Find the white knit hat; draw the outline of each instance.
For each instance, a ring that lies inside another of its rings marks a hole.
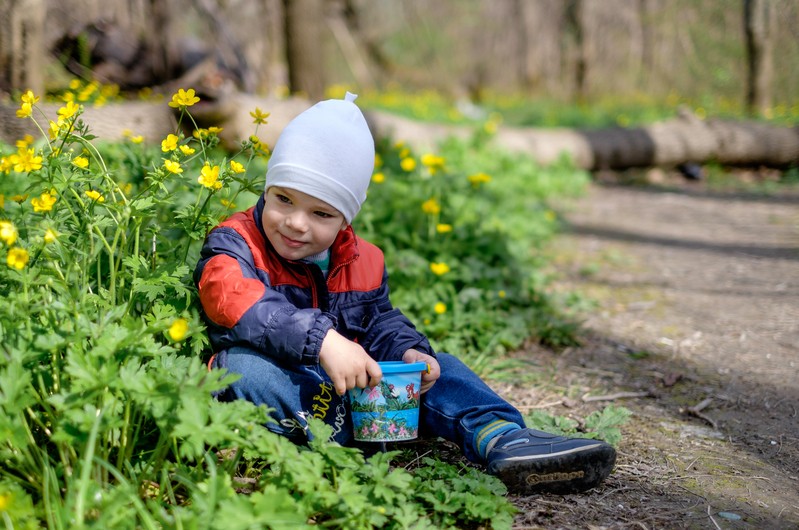
[[[363,204],[374,167],[375,154],[374,141],[364,116],[354,102],[357,96],[348,92],[343,100],[326,100],[316,104],[293,119],[281,133],[274,147],[268,166],[265,189],[276,186],[297,190],[328,203],[342,213],[348,223],[352,222]]]

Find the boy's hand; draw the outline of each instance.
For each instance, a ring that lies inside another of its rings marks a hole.
[[[363,347],[348,339],[331,329],[326,335],[319,353],[319,360],[320,364],[332,381],[338,395],[342,395],[348,390],[356,387],[360,388],[373,387],[378,385],[382,377],[382,372],[377,362],[369,356]]]
[[[425,372],[422,372],[420,393],[425,393],[435,382],[440,376],[440,366],[435,358],[429,355],[414,349],[408,349],[403,355],[403,361],[407,363],[420,362],[425,362],[428,364],[429,370]]]

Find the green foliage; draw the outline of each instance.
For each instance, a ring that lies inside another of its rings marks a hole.
[[[480,473],[476,469],[464,466],[460,467],[425,458],[421,461],[425,466],[417,469],[414,473],[417,483],[413,491],[415,500],[424,506],[433,514],[432,528],[479,528],[489,524],[489,528],[503,528],[510,527],[516,508],[502,501],[502,497],[507,491],[504,485],[497,478]]]
[[[581,422],[562,416],[554,416],[540,410],[536,410],[524,417],[528,426],[532,428],[566,436],[580,435],[580,437],[601,439],[613,445],[617,445],[621,440],[620,426],[624,425],[632,414],[630,410],[624,407],[610,405],[599,411],[594,411],[583,420],[581,428]]]
[[[366,107],[387,111],[419,120],[494,128],[500,123],[510,126],[583,128],[640,127],[675,117],[680,108],[692,112],[701,119],[708,117],[720,119],[759,119],[776,125],[793,126],[799,117],[799,107],[796,103],[778,104],[764,111],[762,115],[750,116],[742,99],[720,97],[716,91],[697,97],[686,97],[673,92],[665,96],[654,96],[648,93],[616,94],[592,98],[591,102],[577,103],[551,97],[531,97],[529,93],[513,94],[486,91],[476,107],[479,116],[467,117],[462,114],[453,100],[433,91],[403,92],[396,89],[377,93],[363,92],[358,102]],[[336,85],[329,91],[339,98],[348,87]]]
[[[587,174],[576,170],[567,160],[545,168],[524,157],[491,149],[490,136],[482,133],[471,143],[451,141],[442,145],[440,153],[414,153],[402,144],[380,146],[378,172],[370,189],[369,197],[356,223],[357,231],[384,249],[391,277],[392,299],[424,331],[439,350],[463,355],[477,372],[485,369],[487,360],[516,347],[531,336],[557,348],[574,344],[576,324],[563,316],[560,306],[545,293],[547,279],[541,275],[541,248],[559,229],[557,216],[547,203],[549,197],[580,194],[587,182]]]
[[[508,528],[514,511],[500,482],[474,469],[429,460],[413,471],[391,466],[395,453],[379,453],[367,459],[360,451],[328,442],[331,428],[312,420],[310,447],[299,447],[263,427],[272,420],[268,410],[243,401],[218,403],[211,394],[229,385],[236,376],[204,366],[208,342],[200,319],[191,275],[203,237],[222,218],[255,202],[261,190],[265,152],[257,137],[243,143],[241,151],[230,156],[218,150],[215,130],[202,128],[190,138],[177,131],[155,149],[143,146],[134,135],[116,144],[98,144],[80,119],[80,107],[66,104],[41,140],[23,139],[16,147],[0,146],[0,354],[0,513],[6,526],[17,528],[301,528],[319,526],[338,528]],[[546,280],[538,271],[540,245],[557,230],[557,216],[545,205],[548,195],[578,192],[587,179],[566,162],[545,170],[522,158],[490,151],[485,135],[469,143],[448,142],[440,154],[421,157],[414,170],[402,161],[416,156],[397,146],[383,146],[382,182],[375,182],[357,229],[386,249],[396,299],[440,347],[466,356],[478,368],[531,335],[553,344],[573,341],[572,328],[544,292]],[[180,121],[192,119],[183,104]]]

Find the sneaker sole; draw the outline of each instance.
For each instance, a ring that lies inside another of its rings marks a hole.
[[[616,458],[616,451],[611,445],[599,444],[563,453],[507,459],[493,463],[488,471],[500,479],[512,494],[526,495],[543,492],[561,494],[578,493],[595,487],[611,474]]]

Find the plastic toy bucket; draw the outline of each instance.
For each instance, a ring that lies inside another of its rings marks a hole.
[[[379,362],[383,375],[380,384],[373,388],[354,388],[349,393],[355,440],[360,441],[375,442],[398,441],[416,439],[418,432],[421,374],[428,368],[425,362],[407,363],[400,361],[392,362]]]

